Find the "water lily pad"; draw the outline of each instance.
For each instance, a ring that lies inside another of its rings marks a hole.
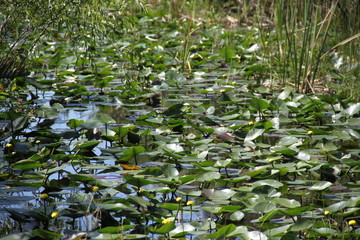
[[[231,219],[229,220],[235,221],[239,221],[243,219],[245,215],[244,213],[240,211],[235,211],[237,212],[232,213],[229,218]]]
[[[332,185],[332,183],[331,182],[323,181],[319,181],[309,188],[309,190],[316,191],[320,191],[324,190]]]
[[[210,234],[209,234],[205,237],[208,239],[222,239],[226,238],[226,236],[232,233],[236,228],[237,227],[233,224],[229,224],[229,225],[224,226],[220,228],[217,232]]]
[[[182,224],[178,226],[174,229],[169,232],[170,236],[175,237],[180,237],[185,235],[190,232],[195,231],[195,227],[189,224]]]
[[[275,209],[276,207],[276,205],[270,202],[260,202],[256,204],[253,209],[254,209],[254,211],[261,213],[267,213]]]
[[[200,182],[210,182],[221,178],[221,177],[220,173],[216,172],[207,172],[202,174],[196,179],[196,180]]]

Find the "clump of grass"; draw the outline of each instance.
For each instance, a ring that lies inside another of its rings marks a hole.
[[[265,53],[274,67],[274,73],[280,79],[283,85],[289,84],[293,85],[298,92],[316,92],[317,85],[324,86],[326,83],[325,78],[329,72],[334,70],[334,63],[332,54],[336,52],[344,61],[343,65],[351,66],[346,69],[353,71],[359,61],[359,54],[356,50],[359,46],[359,41],[357,41],[359,34],[360,11],[358,5],[355,1],[348,0],[344,1],[321,1],[301,0],[287,1],[283,0],[277,1],[272,0],[264,1],[252,1],[241,1],[242,6],[244,6],[243,13],[248,15],[252,6],[263,6],[252,12],[250,17],[255,18],[260,30],[264,42],[268,40],[267,37],[274,38],[277,43],[266,47],[271,49]],[[344,87],[349,90],[348,94],[354,96],[355,88],[348,89],[349,85],[355,86],[355,80],[343,72],[335,77],[341,84],[337,86],[338,90],[344,89]],[[269,28],[271,25],[264,25],[264,18],[270,18],[273,22],[275,28]],[[333,74],[330,78],[334,78]]]

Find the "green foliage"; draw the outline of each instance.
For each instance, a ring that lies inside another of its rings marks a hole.
[[[0,233],[7,239],[79,239],[143,239],[148,238],[247,239],[344,238],[355,239],[359,237],[358,217],[360,208],[359,187],[360,145],[359,118],[360,104],[352,99],[341,95],[299,93],[296,85],[278,89],[270,82],[275,72],[272,62],[267,62],[266,54],[270,47],[261,40],[271,40],[272,36],[253,28],[223,28],[224,24],[207,21],[198,17],[211,5],[211,1],[156,1],[163,6],[155,6],[155,1],[146,2],[152,13],[132,6],[142,6],[140,1],[114,1],[105,5],[99,1],[72,1],[61,8],[58,1],[45,3],[58,5],[48,14],[66,10],[67,15],[60,18],[41,19],[37,9],[32,9],[31,24],[35,25],[45,21],[52,22],[40,39],[29,37],[29,45],[38,41],[32,52],[44,69],[34,71],[31,78],[19,77],[5,81],[0,88],[0,151],[0,186],[1,205],[5,210],[1,216]],[[319,33],[321,24],[294,32],[296,42],[306,31]],[[181,7],[171,17],[160,10],[170,4]],[[187,22],[178,17],[190,13],[192,20],[186,29]],[[305,43],[318,47],[318,42],[313,39]],[[231,6],[231,1],[226,1],[223,6]],[[300,9],[298,21],[304,12]]]

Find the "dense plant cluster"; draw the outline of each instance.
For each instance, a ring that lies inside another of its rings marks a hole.
[[[186,239],[339,239],[356,238],[360,235],[358,214],[360,202],[359,187],[360,133],[359,129],[360,103],[340,94],[319,93],[307,94],[300,92],[297,84],[281,87],[284,80],[277,71],[278,64],[271,61],[267,54],[274,44],[272,35],[264,36],[264,32],[256,27],[230,28],[227,22],[208,22],[203,13],[213,14],[213,1],[174,1],[171,15],[164,10],[162,1],[153,1],[145,7],[139,0],[135,7],[126,1],[110,1],[107,7],[95,1],[70,1],[53,5],[68,11],[60,22],[50,20],[45,32],[38,35],[29,34],[38,41],[31,42],[31,62],[39,64],[25,77],[20,74],[6,77],[1,84],[0,137],[2,150],[0,158],[0,233],[7,239]],[[31,21],[44,26],[40,17]],[[75,16],[71,12],[80,10]]]

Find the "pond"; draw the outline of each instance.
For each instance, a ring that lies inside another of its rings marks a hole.
[[[279,88],[268,73],[268,65],[259,52],[253,52],[247,36],[261,34],[254,29],[245,36],[236,31],[215,26],[192,35],[188,64],[184,66],[178,56],[182,49],[182,28],[169,23],[161,29],[151,26],[145,17],[138,27],[143,37],[134,44],[130,36],[125,35],[117,42],[102,42],[94,48],[76,47],[67,39],[46,42],[38,53],[50,62],[50,68],[20,80],[16,78],[4,91],[8,98],[1,110],[2,129],[1,138],[3,149],[0,160],[0,234],[13,234],[4,239],[67,239],[154,239],[186,238],[195,239],[334,239],[357,238],[360,233],[358,222],[360,198],[359,163],[360,143],[360,103],[337,94],[301,94],[290,86]],[[238,41],[240,45],[232,50],[216,46],[218,39]],[[124,53],[131,45],[133,63]],[[88,61],[81,58],[86,54],[93,55]],[[25,88],[17,87],[22,80]]]

